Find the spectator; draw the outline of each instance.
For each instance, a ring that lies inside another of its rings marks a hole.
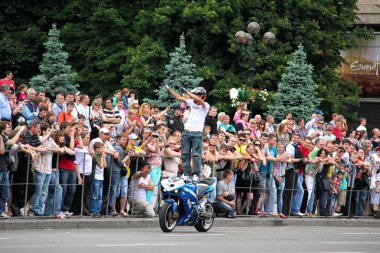
[[[229,115],[224,115],[222,122],[219,127],[219,131],[223,133],[228,137],[230,137],[237,134],[237,133],[234,126],[231,124],[230,123],[230,119]]]
[[[284,123],[280,123],[278,126],[276,135],[278,144],[279,143],[281,143],[286,147],[290,141],[290,135],[288,129],[288,123],[286,120]]]
[[[235,113],[233,118],[233,122],[237,123],[238,120],[241,120],[241,115],[243,111],[247,111],[247,103],[243,102],[241,103],[240,103],[238,107],[236,112]]]
[[[208,115],[206,117],[205,121],[205,125],[211,126],[210,127],[211,129],[210,134],[217,134],[218,132],[217,119],[215,118],[217,114],[217,108],[215,106],[211,106]]]
[[[305,127],[305,120],[301,117],[297,119],[297,126],[295,130],[294,131],[294,132],[299,134],[301,138],[301,139],[305,139],[305,138],[307,134],[307,129]]]
[[[337,140],[342,140],[342,122],[340,121],[336,121],[335,125],[332,129],[332,132],[334,136],[335,136]],[[327,127],[326,130],[327,132]]]
[[[274,121],[274,117],[272,115],[268,115],[267,117],[266,128],[266,132],[269,134],[275,134]]]
[[[164,162],[163,160],[165,170],[162,171],[164,177],[174,177],[178,176],[179,168],[181,162],[180,159],[180,155],[181,155],[180,151],[176,148],[177,143],[175,137],[169,137],[168,140],[168,145],[164,150]]]
[[[32,167],[34,174],[35,191],[32,200],[32,209],[34,216],[43,216],[44,214],[43,210],[48,191],[52,170],[51,166],[52,162],[53,152],[58,153],[64,153],[65,149],[58,146],[51,137],[52,130],[46,122],[41,125],[42,136],[40,136],[40,140],[42,144],[42,146],[46,148],[46,152],[39,154],[38,158],[33,162]]]
[[[122,100],[120,99],[119,98],[116,102],[116,108],[119,112],[120,116],[120,121],[116,126],[116,134],[124,133],[123,132],[123,127],[125,123],[126,118],[126,114],[124,110],[124,105]]]
[[[323,137],[324,140],[327,141],[335,141],[336,137],[337,136],[333,135],[333,131],[331,130],[333,130],[331,125],[328,125],[325,130],[325,135]]]
[[[126,137],[122,134],[118,134],[116,137],[116,142],[113,146],[116,152],[119,154],[117,159],[109,159],[108,166],[109,171],[110,169],[111,182],[110,180],[111,185],[109,186],[110,192],[109,194],[108,213],[114,216],[120,215],[116,210],[116,200],[119,196],[120,191],[117,191],[118,189],[120,190],[122,172],[124,177],[126,174],[125,165],[126,160],[124,160],[125,153],[124,149],[127,141]],[[127,197],[124,193],[123,199]],[[123,189],[125,194],[124,187]]]
[[[373,135],[371,139],[370,140],[372,144],[372,146],[374,150],[378,147],[380,147],[380,130],[378,128],[374,128],[372,131],[372,135]]]
[[[298,179],[298,175],[296,170],[295,163],[299,163],[303,161],[303,157],[296,157],[296,155],[301,153],[302,152],[297,152],[297,148],[299,151],[298,145],[300,141],[300,137],[299,134],[293,134],[291,138],[291,142],[286,146],[286,154],[290,155],[289,161],[285,170],[285,186],[284,190],[285,190],[283,197],[283,214],[287,216],[289,216],[291,211],[291,207],[292,197],[294,190],[294,188]]]
[[[132,207],[133,212],[137,214],[141,214],[149,218],[153,218],[155,214],[153,208],[149,203],[146,198],[146,190],[153,191],[154,187],[153,183],[150,178],[151,166],[142,159],[140,163],[138,163],[139,171],[135,173],[132,177],[130,184],[130,189],[128,193],[128,201]]]
[[[287,164],[286,162],[289,158],[290,157],[285,154],[285,148],[283,144],[278,142],[276,147],[278,152],[278,153],[276,158],[278,158],[274,164],[273,169],[273,176],[274,178],[277,191],[277,212],[280,218],[287,218],[287,216],[283,214],[282,208],[283,204],[283,195],[285,183],[285,169]]]
[[[91,130],[90,124],[91,114],[91,110],[89,105],[88,107],[90,100],[88,95],[82,94],[80,97],[80,104],[76,106],[77,112],[77,118],[79,118],[79,115],[83,115],[85,118],[85,120],[84,125],[88,127],[90,132]]]
[[[155,127],[157,123],[155,119],[151,114],[151,106],[147,103],[143,103],[140,108],[139,113],[139,115],[142,121],[142,125],[145,126],[149,126],[147,127],[153,128]]]
[[[12,110],[10,104],[8,100],[9,93],[11,92],[8,85],[3,85],[0,90],[0,120],[3,121],[11,122],[12,120]]]
[[[82,132],[81,136],[83,143],[83,148],[78,146],[74,148],[75,156],[75,161],[74,161],[76,173],[78,184],[76,188],[72,205],[71,209],[74,215],[78,215],[81,214],[81,210],[82,192],[83,194],[83,215],[88,216],[90,215],[90,207],[91,193],[90,195],[91,187],[91,177],[90,177],[92,170],[92,158],[89,151],[90,137],[90,133],[86,132]]]
[[[233,173],[232,171],[228,169],[223,172],[223,180],[218,181],[218,182],[216,186],[216,193],[217,195],[216,200],[214,203],[215,213],[218,214],[224,214],[228,218],[234,218],[234,213],[236,205],[235,202],[235,191],[233,183],[232,184],[233,178]]]
[[[0,123],[0,129],[1,133],[0,140],[0,218],[7,218],[9,217],[6,211],[5,207],[8,200],[10,196],[9,175],[9,166],[8,159],[9,155],[6,151],[6,145],[7,139],[4,134],[5,134],[5,132],[9,133],[11,132],[11,128],[9,123],[2,121]],[[9,86],[2,86],[1,89],[4,90],[5,88],[9,90]]]
[[[15,92],[16,88],[15,83],[13,79],[13,73],[10,71],[6,71],[5,74],[5,78],[1,79],[0,80],[0,88],[4,87],[2,86],[7,86]]]
[[[114,97],[112,99],[112,103],[113,107],[116,107],[117,103],[117,102],[120,98],[121,101],[122,97],[122,91],[120,90],[116,90],[114,93]]]
[[[367,132],[366,126],[366,122],[367,123],[365,118],[360,118],[359,120],[360,124],[357,128],[356,131],[363,131]]]
[[[106,154],[104,150],[104,144],[100,142],[95,142],[93,146],[94,150],[93,165],[91,176],[92,181],[91,184],[91,205],[90,210],[92,217],[97,218],[101,217],[100,213],[101,211],[102,202],[103,182],[104,178],[103,173],[104,170],[107,166],[106,158]]]
[[[184,128],[184,125],[182,121],[182,117],[184,109],[180,106],[175,106],[173,115],[169,118],[168,123],[168,127],[172,132],[177,130],[181,132],[183,132]]]

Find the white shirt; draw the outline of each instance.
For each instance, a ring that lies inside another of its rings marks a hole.
[[[360,125],[360,126],[357,127],[356,131],[363,131],[367,132],[367,130],[365,126]]]
[[[103,168],[102,168],[98,165],[96,165],[95,170],[95,176],[94,178],[98,180],[102,180],[103,182],[104,178],[104,175]]]
[[[104,144],[104,150],[111,151],[115,151],[115,150],[112,145],[109,141],[103,142],[100,138],[100,137],[93,139],[90,143],[90,153],[94,153],[94,151],[93,147],[96,142],[100,142]]]
[[[116,108],[119,110],[120,117],[121,115],[120,123],[116,125],[117,134],[118,133],[123,133],[123,130],[124,124],[126,120],[126,115],[123,109]]]
[[[89,153],[89,151],[87,147],[84,147],[84,149],[76,148],[75,149],[75,160],[74,162],[78,167],[80,173],[85,175],[88,176],[91,174],[92,170],[92,157]]]
[[[135,199],[139,199],[146,200],[146,190],[139,187],[139,183],[140,185],[141,183],[147,185],[149,184],[150,177],[149,173],[145,178],[143,177],[138,178],[140,179],[132,179],[130,183],[130,190],[128,193],[128,198]],[[140,173],[142,172],[137,172]]]
[[[81,104],[80,103],[77,107],[77,112],[80,114],[85,116],[86,117],[85,124],[89,129],[90,132],[91,130],[90,124],[89,120],[89,116],[91,115],[91,108],[88,106],[85,107]]]
[[[186,101],[187,105],[191,108],[189,117],[186,123],[185,124],[185,130],[199,132],[203,132],[204,125],[205,121],[205,117],[207,116],[210,106],[209,104],[205,102],[205,107],[199,104],[195,104],[193,100],[194,99],[187,99]]]

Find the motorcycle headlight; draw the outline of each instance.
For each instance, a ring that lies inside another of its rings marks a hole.
[[[174,193],[177,194],[178,192],[178,190],[174,190]]]
[[[163,189],[163,192],[167,192],[167,190],[165,189]]]

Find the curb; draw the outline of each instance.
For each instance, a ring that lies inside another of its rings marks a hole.
[[[22,219],[14,219],[0,220],[0,230],[21,230],[44,229],[113,229],[136,228],[159,228],[158,218],[130,218],[104,218],[100,219],[88,218],[68,218],[64,220],[52,219],[32,219],[28,220]],[[338,219],[326,218],[290,218],[286,219],[266,218],[251,218],[239,217],[235,219],[216,218],[214,222],[214,227],[270,227],[274,226],[287,227],[314,227],[367,227],[380,227],[380,219],[354,219],[342,218]]]

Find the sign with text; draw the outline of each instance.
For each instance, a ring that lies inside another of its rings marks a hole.
[[[370,41],[360,41],[358,44],[358,48],[346,51],[341,54],[345,61],[339,70],[340,76],[343,78],[354,81],[356,83],[362,88],[364,96],[380,96],[380,35],[375,35],[375,39]]]

